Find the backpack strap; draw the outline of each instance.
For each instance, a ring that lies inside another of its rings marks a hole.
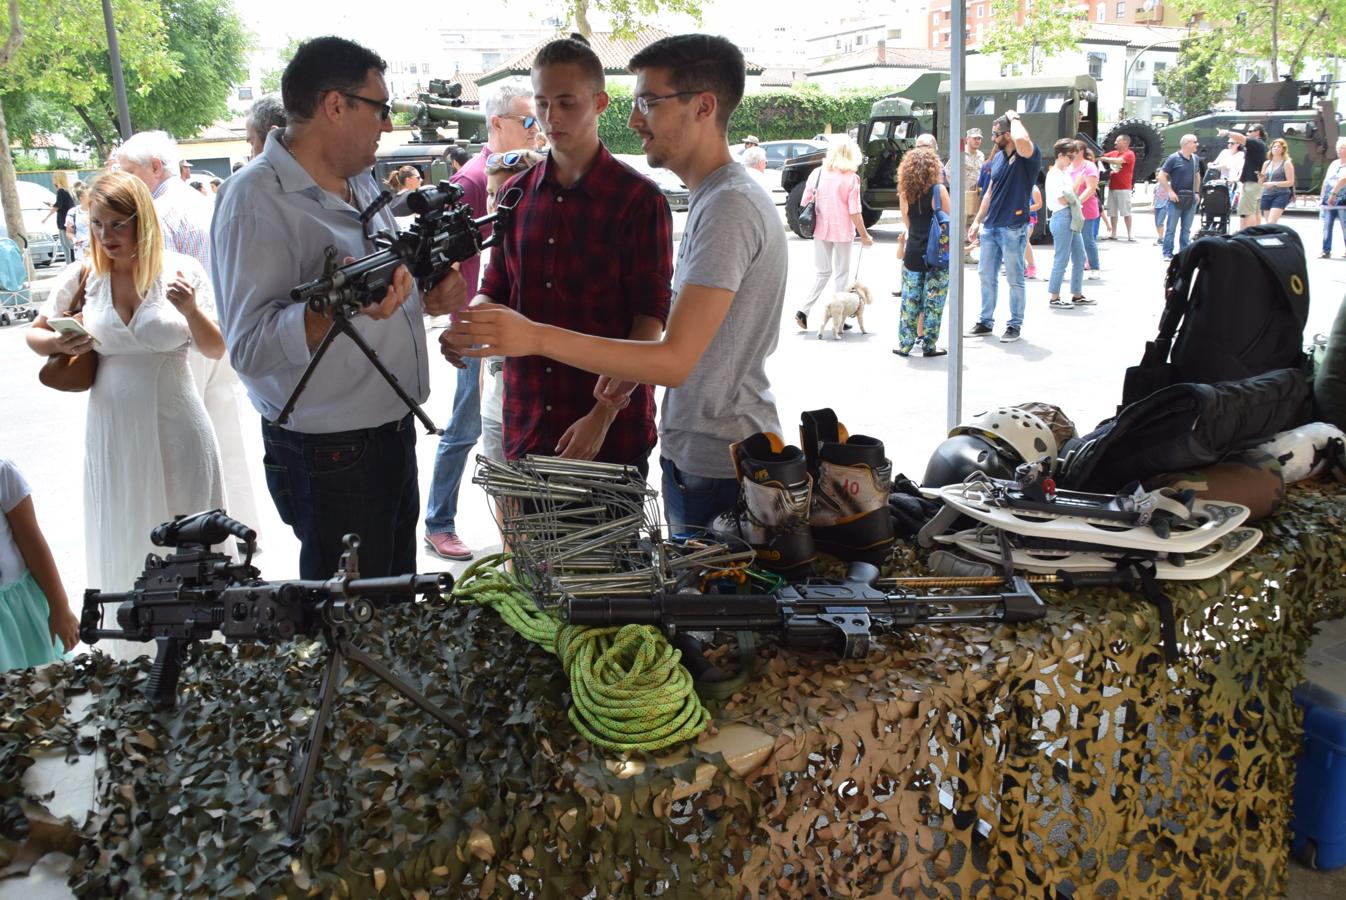
[[[1218,238],[1204,238],[1196,240],[1172,259],[1165,277],[1165,305],[1160,317],[1159,330],[1155,340],[1147,345],[1141,365],[1166,363],[1178,329],[1190,308],[1191,289],[1197,269],[1210,253],[1209,240],[1218,240]]]
[[[932,186],[932,207],[934,212],[938,212],[941,211],[941,206],[939,198],[939,188],[940,184],[937,181],[936,184]]]
[[[1273,272],[1281,292],[1301,331],[1306,325],[1309,306],[1309,292],[1306,260],[1298,234],[1279,224],[1254,226],[1240,231],[1230,238],[1251,251]]]

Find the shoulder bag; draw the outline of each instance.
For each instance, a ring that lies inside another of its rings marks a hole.
[[[816,225],[816,199],[817,187],[820,182],[821,167],[813,173],[817,177],[813,185],[814,197],[800,209],[797,219],[800,236],[805,239],[812,239]]]
[[[932,187],[932,215],[928,235],[924,260],[927,266],[933,269],[948,269],[950,256],[950,222],[948,214],[942,210],[939,195],[939,182]]]
[[[1195,205],[1199,194],[1200,176],[1200,159],[1194,154],[1192,160],[1194,172],[1193,184],[1191,190],[1178,190],[1179,198],[1177,203],[1179,210],[1185,211]]]
[[[80,392],[89,390],[94,383],[98,364],[98,355],[95,350],[77,356],[61,353],[51,354],[39,371],[39,382],[48,387],[65,392]],[[66,315],[72,316],[82,311],[85,304],[87,280],[90,268],[86,265],[81,268],[79,285]]]

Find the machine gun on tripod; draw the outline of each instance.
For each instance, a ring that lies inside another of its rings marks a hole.
[[[394,233],[385,231],[365,236],[380,249],[369,255],[338,266],[336,247],[327,247],[323,276],[291,289],[291,299],[305,302],[314,311],[330,317],[333,323],[314,352],[276,421],[279,426],[287,422],[299,398],[337,334],[347,334],[430,434],[442,433],[415,400],[402,387],[350,322],[364,307],[382,301],[398,268],[405,266],[424,294],[449,275],[453,265],[498,244],[504,228],[483,239],[482,228],[492,224],[506,226],[523,192],[513,187],[499,199],[494,213],[473,219],[471,208],[461,202],[463,188],[443,180],[436,185],[412,192],[405,197],[408,208],[418,217],[408,231]],[[395,199],[390,191],[383,191],[359,216],[366,230],[376,214]]]
[[[358,570],[358,535],[347,535],[339,570],[327,580],[264,581],[250,560],[255,546],[255,531],[217,509],[175,519],[152,530],[151,541],[158,546],[175,548],[165,558],[151,553],[132,591],[113,593],[92,589],[85,591],[80,630],[80,638],[91,645],[103,638],[158,642],[157,654],[144,693],[158,711],[176,706],[178,681],[184,661],[199,658],[200,642],[219,632],[229,642],[280,643],[298,637],[323,637],[328,655],[318,708],[303,748],[305,753],[300,786],[291,809],[288,832],[296,839],[300,833],[342,664],[349,659],[361,665],[464,739],[468,732],[447,713],[377,660],[350,643],[351,626],[370,622],[376,614],[378,598],[390,596],[442,595],[454,586],[450,573],[360,578]],[[210,548],[232,536],[246,543],[246,558],[241,564]],[[104,606],[117,603],[117,628],[104,628]]]

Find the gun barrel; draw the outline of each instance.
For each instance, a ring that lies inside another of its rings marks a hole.
[[[568,603],[567,618],[570,624],[603,627],[627,624],[643,624],[663,627],[672,626],[680,630],[724,629],[729,630],[768,630],[782,627],[783,620],[781,607],[774,595],[688,594],[674,594],[649,598],[571,598]]]
[[[346,593],[351,596],[390,594],[418,595],[427,594],[444,594],[453,588],[454,580],[449,572],[433,574],[420,574],[354,579],[346,585]]]

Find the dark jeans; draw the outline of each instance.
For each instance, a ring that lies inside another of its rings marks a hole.
[[[300,578],[327,579],[337,570],[346,533],[360,535],[359,570],[362,578],[415,573],[416,569],[416,532],[419,515],[419,497],[415,451],[416,432],[411,415],[374,428],[323,434],[303,434],[262,422],[266,481],[282,521],[291,526],[301,543]]]
[[[666,522],[670,536],[687,533],[689,529],[708,527],[717,515],[735,507],[739,494],[739,481],[733,478],[707,478],[680,471],[670,459],[661,456],[662,480],[662,492]]]

